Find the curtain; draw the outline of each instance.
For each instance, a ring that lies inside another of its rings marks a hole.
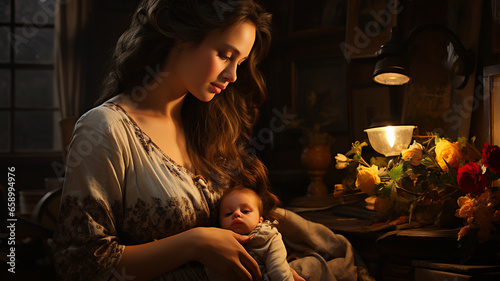
[[[79,111],[81,98],[84,92],[85,56],[85,47],[89,45],[89,42],[85,42],[92,1],[86,0],[56,0],[55,15],[54,64],[54,77],[55,89],[59,102],[61,116],[60,125],[61,137],[63,152],[63,161],[66,161],[67,150],[71,139],[74,126],[80,113]]]
[[[74,118],[79,116],[79,110],[80,102],[84,89],[83,81],[85,68],[84,63],[84,48],[90,44],[84,41],[90,12],[91,1],[87,0],[74,0],[56,1],[55,35],[54,50],[55,60],[54,64],[55,89],[58,97],[62,119],[69,118]]]

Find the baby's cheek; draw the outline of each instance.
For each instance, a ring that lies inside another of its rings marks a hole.
[[[224,218],[220,219],[219,221],[221,228],[227,229],[230,225],[230,223],[228,223],[228,220]]]

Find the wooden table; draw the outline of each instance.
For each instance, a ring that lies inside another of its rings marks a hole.
[[[366,264],[371,275],[378,280],[415,280],[419,281],[446,280],[500,280],[500,258],[496,252],[486,254],[491,256],[483,256],[483,260],[475,261],[476,264],[459,265],[460,255],[457,238],[459,228],[451,229],[445,229],[433,226],[411,229],[373,231],[370,225],[381,217],[378,213],[368,210],[363,200],[347,200],[347,202],[340,201],[331,208],[320,210],[309,210],[305,208],[290,208],[306,219],[323,224],[337,233],[347,237],[356,250],[361,256]]]

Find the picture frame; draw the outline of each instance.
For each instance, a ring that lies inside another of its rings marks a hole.
[[[484,140],[481,141],[481,143],[487,142],[493,145],[500,145],[500,128],[494,126],[494,124],[500,124],[500,65],[494,65],[483,68],[483,95],[482,99],[483,105],[483,119],[481,123],[485,128],[481,131],[485,132]]]
[[[290,12],[290,16],[289,33],[292,34],[299,32],[309,31],[327,27],[334,27],[345,28],[347,11],[348,0],[319,0],[311,4],[311,2],[307,0],[292,0],[292,8]]]
[[[345,44],[341,45],[345,56],[347,60],[359,58],[375,57],[377,52],[382,44],[386,43],[390,38],[391,28],[397,24],[397,18],[402,9],[399,5],[399,1],[395,0],[374,1],[372,0],[350,0],[348,3]]]
[[[302,120],[311,127],[315,124],[321,125],[323,131],[335,134],[348,132],[348,108],[347,95],[345,81],[345,60],[340,57],[327,57],[308,60],[291,61],[292,77],[292,111]]]

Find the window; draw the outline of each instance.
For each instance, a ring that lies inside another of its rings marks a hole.
[[[24,153],[61,151],[61,146],[58,125],[60,117],[59,109],[54,87],[54,58],[53,54],[54,40],[54,34],[55,0],[0,0],[0,74],[0,153]]]

